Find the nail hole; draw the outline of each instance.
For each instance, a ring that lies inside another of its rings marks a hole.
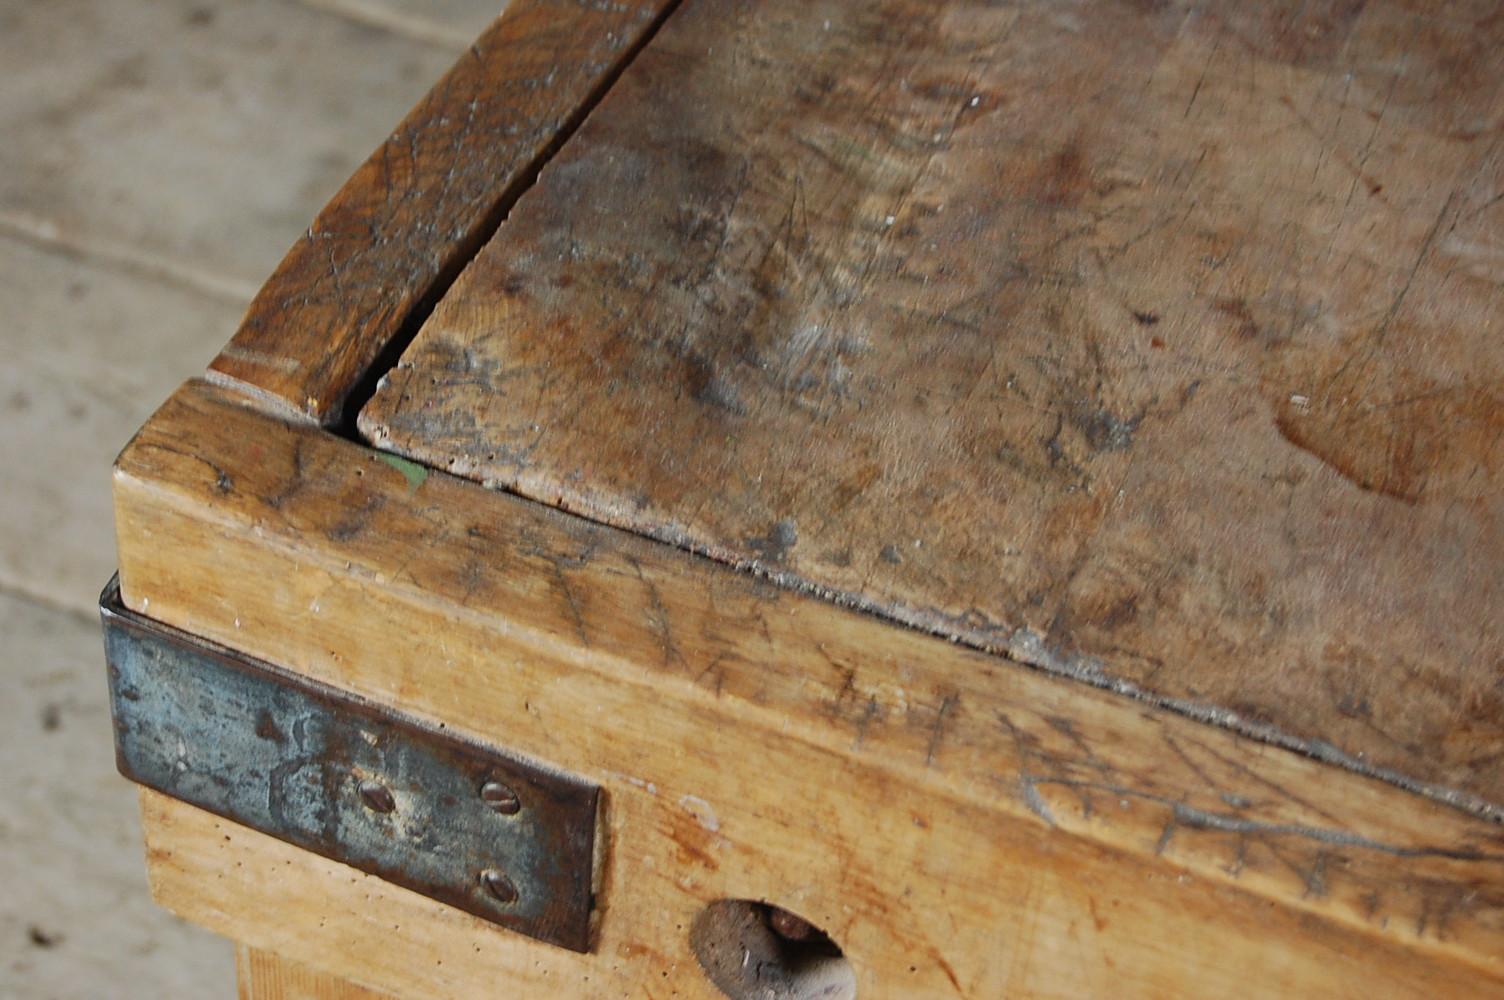
[[[824,931],[791,912],[764,903],[747,900],[721,900],[710,904],[695,918],[690,929],[690,945],[707,977],[731,1000],[851,1000],[856,996],[855,972],[839,947]]]

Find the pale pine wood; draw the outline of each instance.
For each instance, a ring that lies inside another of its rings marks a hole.
[[[860,996],[1481,995],[1504,988],[1504,830],[1387,785],[763,583],[696,557],[438,473],[395,465],[357,445],[256,411],[226,391],[194,382],[167,403],[120,457],[115,480],[123,591],[133,608],[171,624],[600,781],[607,791],[608,859],[598,944],[587,957],[540,945],[368,878],[169,802],[147,812],[156,892],[173,908],[234,938],[305,961],[315,952],[378,965],[383,986],[402,996],[464,995],[504,973],[525,986],[545,971],[566,995],[641,995],[700,982],[684,938],[698,907],[718,897],[755,897],[789,907],[831,930],[856,966]],[[386,924],[408,926],[444,969],[407,972],[416,950]]]
[[[345,980],[316,970],[272,953],[239,944],[236,951],[238,986],[238,1000],[390,1000],[389,994],[368,989]]]
[[[1132,3],[704,0],[682,8],[622,77],[436,309],[360,421],[370,441],[429,464],[720,558],[1013,658],[1179,706],[1188,713],[1392,778],[1499,818],[1504,812],[1504,240],[1504,22],[1495,3],[1317,0]]]

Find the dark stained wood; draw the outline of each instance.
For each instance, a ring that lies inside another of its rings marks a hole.
[[[380,447],[744,566],[1030,664],[1084,678],[1393,779],[1496,816],[1504,795],[1504,330],[1504,18],[1492,2],[936,3],[699,0],[679,11],[627,71],[459,279],[359,420]]]
[[[324,209],[255,298],[235,337],[210,366],[211,373],[278,401],[326,425],[340,422],[344,403],[418,307],[472,255],[521,190],[675,0],[627,0],[607,4],[560,0],[516,0],[356,173]]]

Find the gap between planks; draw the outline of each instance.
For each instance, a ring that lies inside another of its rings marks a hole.
[[[372,399],[382,379],[396,367],[422,329],[432,311],[477,256],[492,242],[514,207],[536,183],[540,174],[555,158],[682,5],[683,0],[664,0],[659,10],[633,44],[629,45],[558,127],[554,136],[487,210],[472,232],[459,239],[460,254],[434,275],[403,316],[388,341],[351,385],[347,385],[325,428],[340,437],[370,447],[375,447],[358,429],[357,420],[364,407]],[[208,375],[232,387],[245,386],[253,397],[267,397],[264,390],[232,376],[226,376],[211,364]],[[237,348],[238,334],[226,348],[226,353]],[[301,410],[300,401],[290,400],[292,406]],[[351,0],[327,0],[336,4]],[[330,207],[344,194],[342,190]],[[274,412],[282,408],[274,404]]]

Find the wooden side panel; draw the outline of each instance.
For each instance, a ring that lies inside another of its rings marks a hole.
[[[184,918],[307,964],[379,983],[396,998],[447,1000],[454,997],[680,997],[686,1000],[726,1000],[703,977],[683,941],[702,893],[678,893],[671,884],[701,879],[664,832],[646,844],[647,858],[626,865],[615,924],[594,955],[577,955],[520,938],[410,892],[147,790],[140,793],[150,875],[155,900]],[[860,958],[859,1000],[974,997],[978,1000],[1101,997],[1324,997],[1351,1000],[1398,997],[1472,999],[1499,994],[1499,981],[1372,941],[1336,934],[1317,920],[1293,920],[1276,908],[1192,904],[1200,890],[1184,892],[1187,914],[1159,914],[1136,898],[1186,883],[1140,870],[1085,890],[1076,884],[1100,870],[1060,859],[1061,867],[992,886],[997,895],[1015,896],[1030,909],[1019,923],[999,923],[975,955],[965,949],[973,940],[953,940],[954,922],[943,912],[925,937],[893,942],[903,950]],[[1125,952],[1112,927],[1131,920],[1155,920],[1149,952]],[[1245,929],[1227,927],[1228,918],[1251,920]],[[1058,895],[1071,899],[1064,924]],[[664,805],[658,818],[672,823],[672,806]],[[654,862],[675,866],[670,872],[655,871]],[[1124,888],[1134,896],[1114,898]]]
[[[236,958],[239,1000],[390,1000],[390,995],[363,987],[341,978],[314,969],[273,953],[241,944],[237,946]],[[143,813],[150,818],[158,814],[149,803]]]
[[[123,453],[115,478],[125,600],[160,620],[598,780],[606,790],[609,846],[599,937],[592,956],[569,955],[460,915],[410,907],[401,891],[239,831],[199,823],[158,835],[152,854],[159,895],[180,911],[250,944],[301,959],[315,948],[368,957],[413,995],[463,994],[504,971],[529,984],[546,975],[583,995],[643,995],[699,982],[684,939],[698,909],[715,898],[760,898],[794,910],[832,931],[856,966],[860,997],[1228,994],[1475,995],[1504,986],[1504,830],[1371,780],[777,588],[692,556],[360,448],[310,427],[282,422],[200,382],[178,394]],[[421,916],[442,970],[414,960],[416,946],[385,930]]]
[[[327,425],[338,422],[346,398],[424,300],[471,256],[534,174],[675,0],[630,0],[608,4],[553,0],[517,0],[424,99],[327,205],[256,296],[237,334],[210,366],[212,375],[245,384],[270,399]]]
[[[1371,2],[883,2],[703,0],[676,14],[547,169],[438,308],[360,420],[369,440],[429,464],[801,584],[923,628],[1366,769],[1382,769],[1488,814],[1504,801],[1504,302],[1504,24],[1496,5]]]

